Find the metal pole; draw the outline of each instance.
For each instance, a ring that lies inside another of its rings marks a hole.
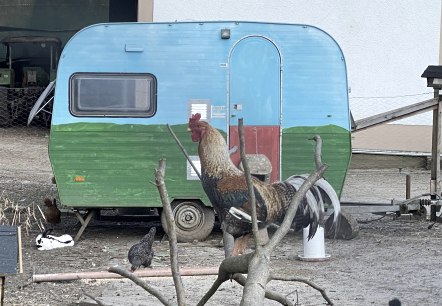
[[[411,176],[410,174],[406,174],[406,199],[410,199],[411,197]]]
[[[49,74],[50,74],[53,68],[53,47],[54,47],[51,43],[50,45],[50,67]]]
[[[12,48],[10,44],[9,44],[8,48],[9,52],[9,69],[12,69]]]
[[[440,195],[440,151],[441,139],[440,135],[441,131],[441,108],[442,104],[439,98],[439,89],[434,88],[434,98],[437,98],[439,102],[437,108],[433,112],[433,124],[432,147],[432,161],[431,172],[430,193],[435,193]],[[442,65],[442,5],[441,7],[441,14],[439,34],[440,38],[439,45],[439,65]],[[432,195],[431,199],[435,200],[436,196]]]
[[[440,189],[441,191],[440,182],[440,163],[441,141],[441,133],[442,105],[442,101],[440,100],[439,91],[438,89],[434,89],[434,98],[439,100],[438,106],[433,112],[433,120],[432,143],[432,157],[431,174],[430,189],[430,193],[440,195]],[[436,199],[436,195],[432,195],[431,198]]]
[[[439,65],[442,65],[442,4],[441,6],[441,13],[440,26],[439,33],[440,31],[439,39],[440,37],[439,46]],[[442,1],[440,2],[442,3]]]

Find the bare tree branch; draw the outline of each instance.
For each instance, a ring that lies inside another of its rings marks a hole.
[[[298,207],[309,189],[313,186],[316,181],[320,179],[328,166],[322,165],[320,158],[321,153],[316,151],[317,149],[321,150],[321,146],[318,143],[319,136],[314,140],[318,142],[315,148],[315,160],[319,168],[307,178],[296,193],[290,204],[285,216],[284,220],[281,225],[266,245],[262,248],[256,249],[254,255],[250,261],[249,266],[249,271],[246,283],[244,287],[242,300],[240,306],[263,304],[266,291],[265,289],[267,283],[270,279],[270,255],[290,229]],[[240,138],[240,143],[244,140]]]
[[[124,277],[129,279],[142,288],[154,296],[164,305],[166,305],[171,306],[175,304],[169,302],[159,291],[148,284],[127,270],[121,268],[117,266],[113,266],[108,269],[109,272],[111,272],[119,274]]]
[[[315,152],[314,154],[316,169],[318,170],[322,165],[322,157],[321,159],[322,151],[322,140],[320,136],[318,135],[316,135],[311,139],[314,140],[316,144],[315,148]]]
[[[88,297],[93,300],[93,301],[97,303],[98,306],[107,306],[107,305],[103,303],[99,300],[90,294],[86,292],[83,290],[82,290],[84,295]]]
[[[293,303],[286,298],[287,297],[277,292],[273,291],[267,289],[265,295],[266,298],[278,302],[283,305],[288,306],[294,306],[294,303]],[[243,274],[235,273],[232,278],[241,285],[244,286],[246,282],[246,279]]]
[[[178,253],[176,232],[175,223],[172,210],[170,204],[169,198],[165,184],[164,179],[166,164],[164,159],[159,160],[159,168],[155,172],[156,184],[159,191],[161,200],[163,205],[163,213],[165,213],[166,220],[168,225],[169,232],[167,233],[169,237],[170,256],[172,275],[174,282],[177,295],[177,301],[179,306],[185,305],[185,292],[181,277],[179,270],[178,259]]]
[[[252,210],[252,215],[251,213],[252,221],[252,231],[254,240],[255,250],[256,250],[262,246],[259,240],[257,220],[256,203],[255,196],[250,170],[248,163],[246,159],[244,134],[243,127],[243,118],[238,118],[238,128],[240,147],[240,154],[245,176],[249,195],[250,199],[250,203]]]
[[[248,266],[251,259],[254,255],[254,253],[249,253],[247,254],[230,257],[226,257],[221,263],[219,269],[218,276],[217,278],[209,290],[203,297],[199,302],[198,305],[204,305],[215,293],[221,284],[226,281],[230,279],[233,274],[238,273],[248,273]]]
[[[308,280],[302,278],[289,276],[283,276],[271,275],[271,279],[273,280],[288,281],[292,281],[301,282],[306,284],[315,289],[319,291],[323,297],[327,302],[330,306],[334,305],[330,298],[327,295],[324,289],[318,286],[312,282]]]
[[[210,288],[198,303],[197,306],[201,306],[206,304],[211,297],[215,294],[218,289],[223,283],[229,279],[228,275],[227,275],[223,273],[219,273],[217,278]]]
[[[227,275],[231,275],[236,273],[240,273],[247,274],[249,270],[249,264],[251,260],[255,255],[255,252],[251,252],[253,253],[249,253],[242,255],[225,258],[220,265],[219,270],[219,274],[223,273]]]
[[[169,124],[167,124],[167,127],[172,136],[183,153],[198,176],[201,181],[201,176],[198,170],[190,158],[187,152],[184,147],[179,140],[176,135],[173,131]]]

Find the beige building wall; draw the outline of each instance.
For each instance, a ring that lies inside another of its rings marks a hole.
[[[140,22],[153,22],[153,1],[155,0],[138,0],[138,16],[137,21]]]
[[[383,125],[377,126],[364,130],[358,132],[352,133],[352,145],[354,150],[395,151],[418,152],[428,153],[431,152],[432,132],[432,126],[412,125],[385,124]]]

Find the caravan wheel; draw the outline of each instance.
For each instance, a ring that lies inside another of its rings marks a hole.
[[[176,233],[178,242],[191,242],[196,240],[201,241],[207,238],[213,230],[215,218],[213,208],[204,206],[202,203],[193,201],[180,201],[172,203],[172,210],[176,227]],[[163,229],[167,233],[169,233],[164,210],[163,208],[161,215],[161,221]]]

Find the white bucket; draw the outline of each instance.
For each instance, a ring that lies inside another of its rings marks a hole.
[[[327,259],[331,256],[326,254],[325,253],[324,232],[324,228],[321,226],[318,227],[316,232],[314,236],[308,241],[309,226],[303,229],[303,255],[298,257],[302,260],[311,261],[318,261]]]

